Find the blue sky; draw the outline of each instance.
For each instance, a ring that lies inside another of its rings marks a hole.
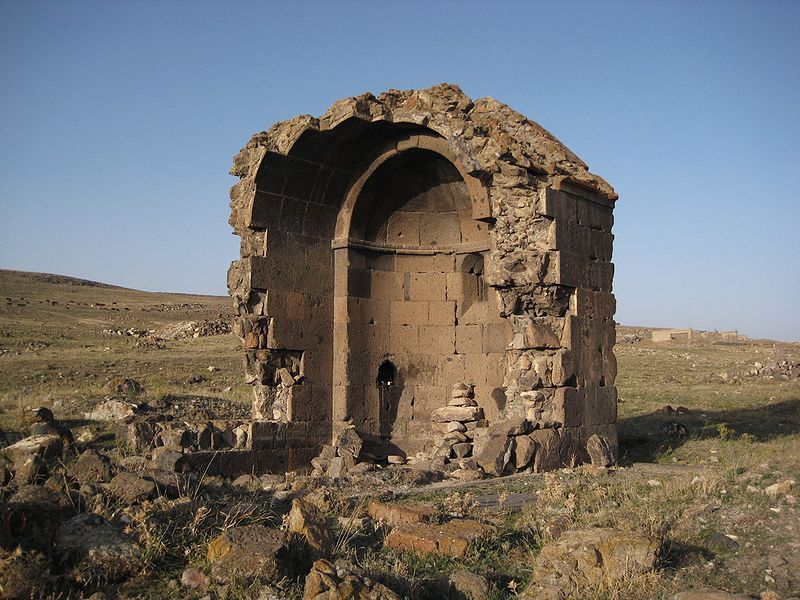
[[[238,243],[227,224],[230,159],[253,133],[299,113],[319,114],[338,98],[368,91],[457,83],[470,97],[495,96],[550,130],[618,190],[615,230],[617,320],[625,324],[738,330],[753,336],[800,341],[800,204],[800,2],[469,2],[135,2],[3,2],[0,10],[0,267],[68,274],[142,289],[224,294],[226,266],[238,256]]]

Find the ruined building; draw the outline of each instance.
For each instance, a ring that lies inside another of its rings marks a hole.
[[[614,189],[546,130],[492,97],[473,101],[452,84],[427,89],[367,94],[338,101],[319,119],[303,114],[255,135],[234,159],[230,223],[241,240],[241,256],[229,269],[229,288],[237,313],[234,328],[245,349],[247,378],[255,393],[250,449],[272,451],[287,469],[301,467],[349,424],[378,452],[407,455],[430,450],[443,421],[435,416],[463,389],[470,389],[468,430],[526,416],[531,428],[551,428],[558,441],[558,461],[565,464],[588,461],[587,441],[592,436],[613,453],[616,449],[616,376],[612,248]]]

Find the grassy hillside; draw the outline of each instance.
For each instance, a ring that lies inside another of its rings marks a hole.
[[[221,402],[250,403],[250,389],[242,383],[241,358],[237,340],[230,334],[158,341],[158,333],[186,322],[228,323],[231,301],[223,297],[144,292],[55,275],[0,271],[0,427],[14,430],[21,412],[27,406],[54,405],[63,416],[79,415],[103,396],[102,388],[107,381],[118,376],[133,378],[141,382],[150,399],[165,395],[214,397]],[[192,378],[204,380],[197,383],[187,384]]]

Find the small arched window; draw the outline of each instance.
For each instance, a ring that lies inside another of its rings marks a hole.
[[[484,258],[481,254],[473,253],[465,256],[461,264],[461,269],[463,281],[462,287],[463,293],[461,312],[462,314],[467,310],[475,303],[486,302],[488,298],[487,294],[487,290],[483,276],[484,272]]]
[[[376,380],[376,385],[380,387],[387,387],[395,385],[396,381],[396,370],[394,365],[389,360],[385,360],[379,367]]]

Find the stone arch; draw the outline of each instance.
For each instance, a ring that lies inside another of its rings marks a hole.
[[[475,280],[475,270],[489,250],[490,234],[488,195],[478,179],[466,173],[441,137],[419,134],[385,146],[368,159],[350,187],[339,212],[334,243],[336,288],[334,353],[342,362],[339,370],[346,373],[334,393],[334,414],[344,423],[353,423],[374,452],[410,454],[430,446],[431,412],[448,401],[453,387],[468,380],[486,389],[500,387],[505,369],[505,349],[512,336],[510,326],[501,316],[497,301],[491,307],[484,287],[482,310],[466,310],[479,299],[477,284],[470,286],[460,271],[467,262],[468,279]],[[376,386],[374,376],[389,356],[396,371],[398,386]]]
[[[491,219],[491,209],[487,190],[478,177],[469,174],[451,150],[447,141],[440,136],[431,132],[411,135],[398,141],[394,141],[380,149],[355,178],[347,192],[338,215],[335,232],[335,242],[342,242],[351,237],[354,211],[365,186],[385,164],[396,160],[403,155],[425,153],[438,155],[458,172],[466,188],[471,205],[471,214],[473,219],[486,221]]]

